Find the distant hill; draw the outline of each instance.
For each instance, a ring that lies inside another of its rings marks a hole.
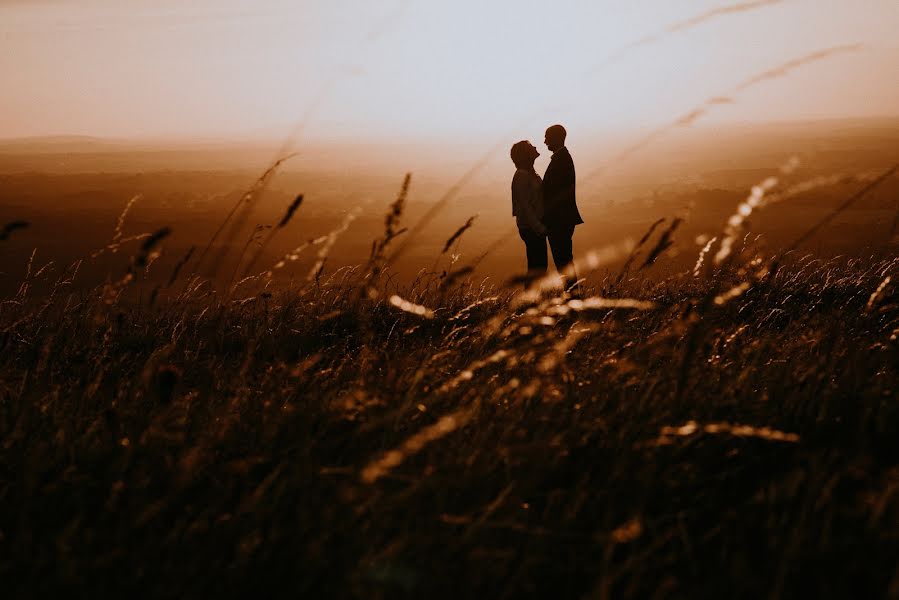
[[[579,190],[608,192],[619,186],[640,188],[637,195],[650,192],[660,184],[689,181],[708,187],[750,184],[795,153],[804,159],[803,168],[825,171],[878,166],[899,156],[899,117],[732,124],[706,124],[671,130],[634,152],[627,150],[653,132],[652,127],[632,132],[571,132],[569,146],[577,164]],[[170,139],[111,139],[77,135],[0,139],[0,173],[147,173],[157,171],[259,171],[268,167],[284,140]],[[478,163],[482,168],[466,185],[469,190],[483,184],[493,188],[509,179],[508,152],[501,148],[484,158],[497,141],[404,140],[302,141],[295,146],[300,155],[282,166],[282,171],[329,173],[342,176],[387,175],[399,179],[405,172],[414,171],[416,181],[424,179],[457,180]],[[538,171],[544,169],[550,153],[546,152],[538,159]],[[600,168],[603,174],[590,176]]]

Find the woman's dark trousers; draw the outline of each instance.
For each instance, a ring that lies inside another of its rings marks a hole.
[[[544,276],[548,268],[548,258],[546,236],[527,229],[519,229],[520,238],[524,241],[526,248],[528,271],[529,278],[534,278]]]

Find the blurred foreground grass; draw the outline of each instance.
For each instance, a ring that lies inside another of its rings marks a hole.
[[[127,298],[166,232],[146,236],[125,278],[89,291],[69,291],[74,269],[65,270],[48,296],[28,297],[28,281],[0,309],[0,572],[6,597],[36,597],[75,589],[77,596],[125,594],[188,597],[450,596],[667,597],[874,597],[899,595],[899,403],[899,296],[891,279],[899,261],[889,256],[825,261],[795,254],[769,262],[729,224],[729,256],[716,255],[711,240],[694,271],[650,280],[643,273],[661,256],[677,223],[636,247],[619,273],[591,273],[575,297],[551,288],[500,287],[435,272],[397,289],[384,274],[386,250],[403,210],[398,200],[367,266],[312,274],[304,286],[275,292],[263,286],[216,294],[210,281],[184,274],[174,286]]]

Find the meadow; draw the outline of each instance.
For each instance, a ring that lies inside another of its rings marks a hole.
[[[193,251],[161,254],[172,236],[164,221],[137,237],[126,232],[127,209],[102,236],[91,236],[77,258],[51,267],[31,258],[13,284],[9,261],[0,318],[0,573],[8,598],[55,594],[202,597],[655,597],[899,597],[899,403],[899,295],[896,290],[895,217],[854,256],[816,255],[813,244],[851,211],[879,196],[883,215],[897,215],[882,190],[895,188],[894,168],[831,176],[804,173],[790,160],[738,194],[703,237],[678,215],[640,221],[640,232],[579,249],[577,289],[560,290],[557,278],[484,277],[476,255],[458,251],[471,232],[460,222],[433,244],[432,268],[396,278],[395,263],[409,225],[409,179],[392,198],[358,265],[331,265],[329,253],[346,232],[341,222],[326,221],[320,236],[278,247],[271,239],[303,220],[309,199],[287,199],[261,229],[234,244],[244,259],[215,277],[222,255],[199,234]],[[757,222],[780,207],[792,205],[792,227],[771,242]],[[37,224],[7,220],[0,252],[25,239]],[[106,279],[84,274],[103,258]]]

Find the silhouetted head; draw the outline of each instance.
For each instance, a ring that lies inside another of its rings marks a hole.
[[[560,149],[564,146],[567,133],[564,127],[560,124],[556,124],[551,126],[546,130],[544,143],[550,151],[554,152]]]
[[[523,140],[514,144],[511,149],[510,154],[512,160],[516,167],[532,171],[535,159],[540,155],[535,146],[528,141]]]

